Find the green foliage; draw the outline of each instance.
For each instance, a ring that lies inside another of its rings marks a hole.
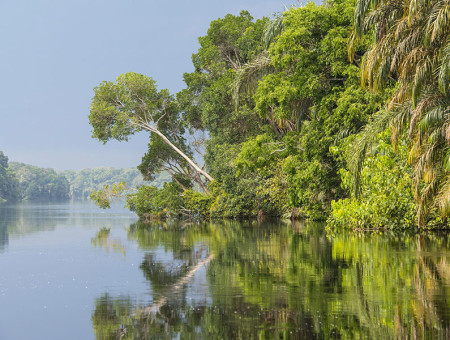
[[[104,82],[94,89],[95,94],[91,105],[89,119],[93,129],[93,137],[105,143],[110,140],[126,141],[131,134],[144,130],[150,133],[149,150],[143,160],[140,169],[145,179],[151,179],[153,175],[162,171],[167,171],[173,176],[185,176],[196,182],[201,188],[205,187],[202,176],[209,180],[214,179],[193,161],[191,148],[186,144],[185,127],[178,102],[169,94],[168,90],[157,90],[155,81],[150,77],[130,72],[117,77],[116,83]]]
[[[261,39],[267,20],[266,18],[254,21],[248,12],[242,11],[239,16],[227,15],[223,18],[211,22],[207,35],[199,38],[200,47],[197,53],[193,55],[192,59],[195,71],[191,73],[184,73],[184,79],[187,87],[176,96],[184,111],[184,115],[193,128],[207,129],[211,137],[211,144],[222,144],[227,143],[234,144],[245,140],[246,136],[250,135],[255,132],[257,115],[253,112],[245,109],[238,111],[234,110],[231,87],[236,71],[251,60],[262,51]]]
[[[231,195],[224,189],[222,189],[219,195],[215,197],[214,202],[211,207],[211,216],[215,218],[245,218],[256,217],[258,213],[258,208],[260,204],[259,198],[256,195],[258,185],[258,181],[256,178],[246,177],[239,177],[233,184],[233,194]]]
[[[111,186],[116,183],[125,182],[125,187],[132,189],[145,184],[158,187],[162,187],[164,182],[170,181],[170,175],[167,173],[161,173],[154,175],[154,179],[150,182],[145,181],[140,171],[135,168],[131,168],[117,169],[109,167],[105,168],[84,169],[79,171],[67,170],[61,172],[68,180],[70,184],[70,194],[72,199],[86,199],[93,191],[97,191],[103,189],[107,185]],[[126,191],[124,194],[131,193]]]
[[[110,208],[111,201],[113,197],[126,197],[122,194],[126,189],[126,185],[125,182],[117,183],[110,185],[105,186],[101,189],[96,191],[94,190],[88,197],[95,202],[100,208],[105,209]]]
[[[212,216],[255,216],[259,213],[271,215],[281,215],[295,207],[301,207],[305,217],[324,218],[323,212],[329,208],[330,200],[343,194],[339,187],[340,179],[336,170],[339,165],[329,153],[328,148],[344,136],[356,131],[367,121],[367,117],[379,106],[380,98],[357,88],[357,67],[347,61],[346,39],[351,30],[353,7],[349,2],[337,1],[325,6],[317,6],[311,3],[304,7],[289,10],[283,14],[283,24],[279,27],[267,53],[261,53],[261,45],[256,45],[251,59],[241,58],[239,65],[230,61],[231,56],[225,58],[217,38],[216,31],[226,30],[222,37],[232,34],[224,28],[233,20],[236,30],[245,19],[229,16],[212,24],[208,35],[200,40],[201,48],[193,60],[197,71],[185,76],[188,91],[195,95],[196,100],[191,97],[189,110],[197,109],[196,124],[207,129],[210,133],[205,162],[223,192],[214,197]],[[235,110],[229,94],[230,79],[238,77],[239,88],[254,87],[255,98],[240,96],[239,105]],[[269,71],[258,84],[247,73],[255,72],[260,76]],[[244,52],[236,47],[237,55]],[[272,24],[263,23],[269,30]],[[265,59],[263,63],[259,62],[262,55]]]
[[[412,0],[378,1],[358,0],[355,9],[355,24],[349,50],[353,52],[354,44],[362,34],[373,31],[375,38],[363,59],[361,67],[362,83],[374,91],[379,91],[389,85],[395,80],[396,85],[387,107],[390,118],[387,123],[392,127],[393,139],[397,139],[401,132],[408,131],[411,140],[410,159],[414,166],[413,182],[417,206],[417,219],[419,226],[424,226],[427,222],[429,214],[434,212],[435,207],[439,208],[443,218],[450,216],[450,177],[446,165],[450,135],[447,128],[449,119],[450,95],[448,89],[449,79],[450,41],[450,23],[449,19],[450,7],[448,1],[418,1]],[[376,125],[367,131],[376,130]],[[384,131],[384,127],[376,132]]]
[[[130,210],[136,212],[138,216],[146,220],[159,219],[163,219],[171,217],[178,217],[182,213],[181,210],[183,206],[183,197],[180,195],[183,193],[183,189],[175,182],[164,183],[163,188],[158,188],[154,186],[141,186],[136,194],[129,195],[127,198],[127,205]]]
[[[94,89],[94,97],[92,101],[89,119],[93,129],[93,137],[94,137],[105,143],[112,138],[120,141],[127,140],[129,136],[142,129],[143,127],[139,125],[140,121],[146,121],[146,115],[150,115],[155,122],[165,114],[165,112],[169,112],[166,121],[170,121],[171,116],[178,114],[173,100],[167,90],[157,91],[156,83],[152,78],[136,73],[131,72],[117,76],[116,83],[110,82],[104,82]]]
[[[193,217],[200,219],[204,219],[210,217],[211,207],[215,191],[210,192],[209,194],[203,194],[197,191],[190,189],[183,192],[184,207],[185,207],[187,213]],[[211,183],[209,187],[211,189]]]
[[[240,152],[233,162],[237,168],[236,176],[241,177],[243,175],[256,179],[256,189],[254,192],[255,197],[253,201],[255,205],[255,210],[265,215],[276,216],[280,216],[287,212],[292,206],[289,202],[287,194],[287,181],[286,174],[283,170],[283,164],[287,149],[285,143],[276,141],[267,133],[247,140],[247,142],[243,143]]]
[[[327,211],[330,198],[325,190],[326,188],[330,188],[335,191],[335,186],[329,183],[333,178],[330,179],[326,168],[318,160],[308,161],[303,161],[298,157],[290,157],[285,160],[284,169],[287,175],[288,187],[287,193],[290,201],[294,207],[300,207],[301,212],[301,216],[318,220],[322,220],[326,218],[325,212]]]
[[[0,151],[0,203],[4,201],[16,201],[20,199],[20,193],[19,182],[15,176],[8,167],[9,167],[8,160],[8,156],[4,155],[2,151]]]
[[[361,176],[361,196],[343,199],[332,203],[332,211],[328,223],[331,228],[388,228],[392,229],[401,228],[413,228],[416,223],[416,210],[412,190],[412,167],[407,164],[407,144],[403,141],[399,144],[396,153],[386,137],[388,133],[384,133],[377,146],[365,160],[362,167]],[[342,184],[345,189],[351,190],[353,177],[349,171],[341,169]]]
[[[257,169],[261,169],[270,165],[280,156],[279,152],[283,152],[283,143],[277,142],[268,134],[264,134],[249,139],[244,143],[242,143],[241,149],[237,157],[235,158],[234,163],[241,173],[247,171],[253,172]]]
[[[294,125],[299,125],[300,121],[308,118],[310,107],[319,103],[323,96],[340,89],[350,74],[356,74],[354,65],[348,63],[347,58],[346,39],[351,29],[351,23],[353,7],[351,3],[347,1],[331,2],[329,6],[318,6],[311,2],[303,7],[292,9],[284,13],[283,30],[269,50],[272,62],[277,72],[264,78],[255,93],[256,109],[259,114],[275,120],[283,120]]]
[[[214,198],[211,207],[211,217],[240,218],[256,217],[261,206],[261,198],[257,194],[257,190],[261,180],[251,172],[242,172],[234,161],[238,157],[240,149],[240,145],[233,145],[226,144],[222,145],[214,145],[214,148],[211,147],[206,157],[206,161],[217,180],[210,184],[210,191]]]
[[[312,3],[289,9],[271,21],[266,18],[255,20],[245,11],[212,21],[206,35],[199,38],[199,48],[192,58],[194,72],[184,74],[185,88],[174,97],[165,90],[158,91],[152,78],[133,73],[121,75],[115,83],[105,82],[96,88],[90,115],[95,137],[105,142],[111,138],[125,140],[136,131],[146,129],[151,132],[148,150],[139,168],[145,179],[150,180],[161,170],[167,171],[174,181],[160,189],[143,186],[137,195],[130,196],[128,205],[140,215],[167,217],[181,216],[242,218],[266,215],[279,216],[295,215],[324,221],[332,208],[336,224],[352,226],[413,227],[412,212],[435,211],[438,205],[444,218],[450,209],[448,170],[448,76],[448,23],[443,19],[449,5],[442,1],[408,6],[404,16],[402,2],[371,2],[359,0],[356,5],[351,0],[331,0],[322,5]],[[187,131],[192,136],[201,133],[207,136],[204,159],[206,172],[191,161],[195,150],[187,143]],[[393,145],[382,139],[373,153],[370,146],[393,121]],[[414,142],[412,147],[397,145],[408,121]],[[410,185],[414,186],[418,210],[411,200]],[[351,178],[349,171],[342,169],[362,170],[363,174]],[[360,188],[361,196],[353,199],[350,188]],[[415,164],[413,173],[407,162],[407,153]],[[361,73],[368,88],[361,87]],[[363,163],[364,153],[369,153],[369,158]],[[418,7],[430,15],[419,14]],[[408,18],[421,20],[408,23]],[[210,180],[208,187],[202,177]]]
[[[10,165],[10,169],[18,180],[20,192],[20,199],[34,201],[53,201],[66,200],[69,198],[70,186],[68,181],[64,175],[58,173],[52,169],[45,169],[34,166],[21,163],[11,162]]]
[[[338,143],[340,139],[358,131],[367,121],[369,116],[379,108],[383,99],[383,94],[375,95],[358,87],[358,67],[347,60],[347,47],[346,40],[350,32],[353,14],[353,4],[347,1],[334,1],[325,6],[320,6],[310,3],[303,7],[292,9],[284,13],[283,29],[275,41],[270,45],[269,54],[275,71],[265,76],[258,86],[255,93],[255,109],[261,117],[265,118],[275,137],[273,143],[278,144],[277,148],[266,148],[266,153],[261,154],[249,170],[253,171],[255,166],[260,169],[275,162],[282,166],[287,187],[288,207],[298,207],[303,216],[318,219],[325,219],[331,201],[345,195],[340,188],[340,178],[337,170],[345,164],[328,152],[330,148]],[[255,145],[248,146],[258,153],[260,149]]]
[[[195,94],[197,100],[190,100],[198,111],[197,124],[208,129],[211,135],[205,159],[208,168],[222,190],[214,199],[211,216],[235,217],[240,216],[255,216],[259,213],[270,215],[282,215],[294,208],[300,208],[301,216],[325,220],[331,201],[346,195],[340,187],[340,177],[337,170],[346,162],[329,153],[329,149],[345,137],[360,130],[367,121],[369,116],[378,110],[383,100],[383,94],[373,94],[358,87],[358,56],[352,64],[347,59],[347,38],[352,29],[353,5],[347,1],[332,1],[326,6],[320,6],[310,3],[303,7],[290,9],[283,14],[283,20],[267,52],[261,53],[257,47],[252,58],[236,68],[217,49],[215,30],[220,30],[225,21],[239,20],[230,16],[223,21],[213,22],[207,36],[200,40],[202,46],[194,59],[196,72],[184,76],[190,92]],[[239,84],[238,91],[245,86],[255,88],[247,93],[255,97],[239,97],[239,105],[234,111],[229,94],[229,80],[232,75]],[[263,79],[257,84],[249,74],[253,72]],[[195,64],[201,60],[217,63]],[[239,122],[232,120],[235,115],[242,118]],[[252,126],[245,122],[246,117],[251,118]],[[270,30],[271,23],[264,25]],[[197,87],[192,87],[195,78]],[[357,46],[364,46],[366,40]],[[261,64],[261,55],[265,58]]]
[[[264,167],[258,171],[258,177],[260,180],[256,194],[262,204],[259,208],[265,215],[290,217],[290,210],[292,209],[293,205],[288,196],[288,181],[286,173],[283,168],[283,161],[279,160],[278,162],[274,162],[270,166]]]

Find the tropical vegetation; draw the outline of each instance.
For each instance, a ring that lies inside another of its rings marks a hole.
[[[9,201],[17,201],[20,196],[19,188],[19,184],[16,178],[9,168],[9,161],[7,156],[0,150],[0,202]]]
[[[65,200],[69,198],[69,183],[63,175],[58,174],[52,169],[45,169],[30,165],[14,162],[9,162],[8,157],[3,154],[0,150],[0,202],[15,202],[24,200],[35,201],[54,201]]]
[[[126,187],[130,189],[136,188],[145,184],[148,184],[143,178],[142,174],[135,168],[126,168],[120,169],[109,167],[101,167],[99,168],[88,168],[77,171],[73,170],[65,170],[60,173],[68,179],[70,186],[70,195],[71,199],[88,199],[89,195],[93,192],[101,189],[105,186],[123,182]],[[169,177],[167,173],[159,173],[151,183],[157,187],[162,186],[164,182],[168,181]]]
[[[449,140],[450,8],[448,1],[417,2],[412,0],[372,1],[329,0],[321,6],[313,3],[291,8],[271,18],[254,19],[247,10],[212,21],[206,35],[199,38],[199,49],[192,57],[194,71],[184,74],[185,88],[173,96],[165,89],[159,90],[151,77],[135,73],[121,74],[115,82],[105,81],[95,88],[89,117],[94,137],[104,142],[114,139],[125,142],[135,132],[146,130],[150,136],[148,151],[138,168],[147,180],[163,170],[173,179],[160,188],[144,186],[128,197],[128,206],[142,217],[160,217],[241,218],[275,216],[328,220],[330,227],[383,228],[447,227],[450,210]],[[100,190],[95,196],[107,206],[110,198],[120,193]]]
[[[169,173],[163,172],[156,174],[151,182],[145,181],[140,171],[135,168],[126,168],[122,169],[108,168],[101,168],[85,169],[77,171],[71,170],[58,171],[48,168],[46,169],[31,165],[15,162],[9,162],[9,158],[0,151],[0,202],[35,201],[59,201],[71,199],[73,200],[88,199],[92,193],[103,188],[108,185],[112,185],[116,183],[123,183],[120,187],[128,190],[125,194],[140,190],[138,188],[145,185],[151,185],[157,188],[163,187],[166,182],[170,181]]]
[[[10,168],[19,183],[20,200],[37,201],[60,201],[69,199],[69,183],[66,177],[62,174],[58,174],[55,170],[48,168],[46,169],[35,166],[22,163],[10,162]]]

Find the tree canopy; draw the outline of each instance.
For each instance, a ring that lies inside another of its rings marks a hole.
[[[15,201],[20,199],[20,195],[19,184],[16,178],[9,168],[8,157],[0,150],[0,202],[5,201]]]
[[[20,200],[39,201],[57,201],[66,200],[69,198],[70,186],[66,177],[52,169],[46,169],[26,164],[14,162],[10,162],[10,167],[16,177],[19,184],[20,194]]]
[[[177,103],[167,90],[157,90],[156,83],[152,78],[139,74],[130,72],[119,76],[115,82],[104,82],[94,89],[95,94],[92,101],[89,119],[93,129],[93,136],[105,143],[112,138],[121,141],[126,141],[130,135],[145,130],[150,132],[150,152],[156,150],[156,156],[160,162],[168,164],[172,162],[176,165],[170,169],[191,176],[199,185],[204,186],[201,176],[205,176],[208,180],[212,180],[211,176],[195,163],[191,158],[192,153],[184,138],[185,128]],[[149,177],[156,172],[147,167],[143,175]],[[194,174],[190,174],[186,168],[192,168]],[[156,148],[151,146],[160,143]],[[161,145],[161,140],[166,146]],[[168,166],[165,170],[170,171]]]
[[[365,0],[358,0],[355,11],[355,22],[352,44],[365,32],[374,31],[375,38],[362,63],[362,83],[377,92],[395,81],[395,89],[390,97],[386,110],[380,114],[386,124],[377,126],[372,125],[380,130],[392,125],[392,137],[395,144],[403,132],[407,130],[411,143],[409,158],[414,167],[413,181],[419,225],[425,224],[429,213],[437,206],[444,217],[450,215],[450,181],[448,161],[450,138],[449,130],[450,102],[449,80],[450,76],[450,5],[448,1],[435,1],[421,2],[406,0],[369,2]]]
[[[152,78],[132,73],[118,77],[116,83],[106,82],[95,88],[90,117],[94,137],[104,142],[110,139],[125,140],[134,133],[143,130],[151,131],[148,150],[139,169],[146,179],[163,170],[171,174],[173,181],[162,188],[143,189],[131,198],[130,207],[141,215],[223,217],[285,216],[329,220],[330,225],[347,225],[354,228],[434,226],[447,227],[450,210],[449,185],[448,80],[450,75],[448,2],[439,0],[420,3],[407,0],[381,1],[357,0],[331,0],[322,5],[312,3],[288,9],[272,18],[255,19],[246,11],[212,21],[206,35],[199,38],[199,49],[192,57],[194,71],[184,74],[185,88],[172,97],[166,90],[158,91]],[[194,163],[194,149],[188,138],[202,133],[205,137],[200,143],[204,151],[204,170]],[[361,217],[357,222],[350,214]]]
[[[62,174],[68,179],[70,186],[70,195],[72,199],[87,199],[92,192],[100,190],[106,185],[112,185],[116,183],[124,182],[127,188],[134,188],[150,183],[145,181],[139,170],[135,168],[130,168],[118,169],[110,167],[102,167],[104,168],[83,169],[79,171],[69,170],[62,171]],[[157,187],[162,187],[164,182],[170,181],[170,175],[167,173],[160,173],[151,181],[151,184]]]

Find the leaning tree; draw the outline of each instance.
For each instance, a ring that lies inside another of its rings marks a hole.
[[[115,82],[103,82],[93,90],[95,94],[91,104],[89,117],[90,123],[93,128],[93,137],[105,143],[110,140],[126,141],[133,134],[144,130],[150,132],[149,149],[139,169],[148,180],[155,172],[164,171],[170,173],[175,181],[179,181],[180,176],[191,179],[199,185],[202,189],[206,190],[205,179],[210,181],[214,180],[208,173],[192,160],[193,154],[186,142],[185,135],[185,129],[178,104],[166,89],[158,91],[155,81],[150,77],[131,72],[119,76]]]

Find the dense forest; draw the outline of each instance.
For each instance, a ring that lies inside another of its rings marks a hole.
[[[58,174],[55,170],[48,168],[41,168],[36,166],[15,162],[11,162],[9,167],[16,178],[19,184],[20,200],[35,201],[60,201],[69,199],[69,189],[70,185],[67,179],[64,175]]]
[[[120,182],[124,182],[126,187],[130,189],[138,187],[148,183],[145,182],[141,173],[135,168],[131,168],[117,169],[109,167],[102,168],[84,169],[79,171],[69,170],[62,171],[61,174],[66,177],[70,184],[70,197],[73,199],[87,199],[92,192],[101,189],[105,186],[114,184]],[[169,181],[170,177],[165,172],[157,175],[151,184],[157,187],[162,187],[164,182]]]
[[[78,171],[71,170],[57,171],[48,168],[46,169],[31,165],[15,162],[9,162],[8,157],[4,153],[0,151],[0,203],[7,201],[11,202],[24,201],[61,201],[71,199],[78,200],[83,199],[87,199],[92,192],[100,189],[107,185],[111,185],[120,181],[130,194],[139,187],[143,185],[151,185],[159,188],[163,186],[165,182],[170,181],[170,176],[166,173],[160,173],[149,183],[144,180],[142,175],[137,169],[133,168],[116,169],[114,168],[103,168],[85,169]]]
[[[353,228],[390,228],[447,227],[450,208],[450,127],[449,122],[450,30],[449,1],[420,2],[409,0],[373,1],[330,0],[319,6],[311,2],[301,7],[294,7],[275,17],[256,20],[246,11],[212,21],[206,35],[199,38],[199,49],[192,57],[194,71],[184,74],[185,88],[175,95],[164,89],[159,90],[151,77],[135,73],[121,74],[115,82],[105,81],[95,88],[89,117],[94,137],[104,142],[113,139],[125,141],[137,131],[146,130],[150,135],[148,149],[139,168],[146,180],[165,170],[173,180],[160,188],[145,186],[128,198],[130,208],[143,217],[164,217],[185,215],[207,217],[228,217],[287,216],[329,221],[330,226]],[[105,204],[116,193],[106,190],[96,197]],[[197,152],[203,152],[204,167],[194,161]]]
[[[19,184],[16,178],[9,167],[9,160],[7,156],[0,150],[0,202],[11,201],[15,201],[19,200],[20,196]]]
[[[11,202],[15,202],[23,200],[38,201],[57,201],[69,199],[69,183],[65,177],[56,173],[53,169],[45,169],[30,165],[8,161],[8,157],[0,151],[0,203],[6,201]]]

